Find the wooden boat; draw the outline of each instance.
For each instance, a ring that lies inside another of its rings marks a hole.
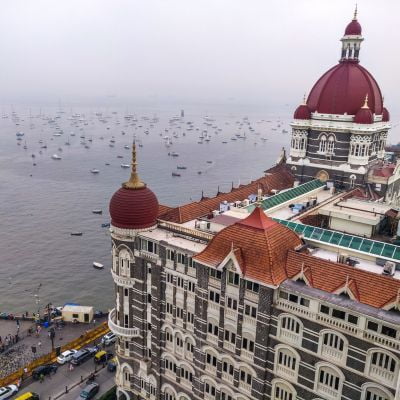
[[[82,236],[83,233],[81,232],[71,232],[70,235],[73,236]]]
[[[91,211],[93,212],[91,213],[96,214],[102,214],[102,210],[100,209],[96,209]]]

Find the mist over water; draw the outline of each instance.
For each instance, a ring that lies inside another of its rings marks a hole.
[[[199,200],[203,189],[205,195],[214,196],[218,190],[225,191],[263,175],[264,170],[274,164],[282,146],[288,146],[290,135],[281,133],[283,129],[288,130],[289,115],[285,115],[285,109],[280,113],[251,113],[247,108],[242,112],[219,109],[218,113],[208,112],[212,126],[205,125],[203,109],[186,109],[182,123],[169,124],[169,119],[181,111],[175,108],[135,110],[136,125],[124,121],[125,109],[74,108],[73,113],[79,113],[85,121],[72,126],[71,112],[57,113],[58,108],[46,108],[40,109],[14,108],[20,120],[17,126],[8,107],[3,107],[3,113],[10,117],[0,119],[0,219],[1,227],[0,254],[0,311],[31,311],[37,309],[34,294],[38,292],[41,305],[74,302],[93,305],[98,309],[106,309],[113,304],[113,283],[109,272],[111,260],[110,238],[107,229],[100,226],[109,221],[108,204],[111,196],[129,176],[129,169],[120,168],[122,163],[130,164],[131,151],[123,147],[131,144],[134,136],[142,147],[138,147],[139,175],[156,194],[160,203],[171,206]],[[199,135],[206,129],[211,141],[199,144]],[[105,264],[104,270],[95,270],[92,266],[93,260]],[[143,115],[151,119],[156,115],[160,120],[151,127],[151,121],[142,119]],[[164,135],[169,135],[173,143],[168,149],[165,145]],[[25,135],[17,146],[16,134],[20,130]],[[238,133],[245,134],[246,139],[230,140]],[[56,124],[63,132],[61,136],[54,136]],[[56,123],[49,123],[45,118],[59,116]],[[195,128],[190,132],[187,128],[187,121],[192,121]],[[93,209],[103,209],[103,215],[92,214]],[[84,232],[81,237],[70,236],[75,231]],[[50,157],[55,153],[61,156],[61,160],[54,160]],[[100,174],[89,173],[92,168],[100,169]],[[182,177],[172,177],[172,171],[180,172]],[[176,170],[177,165],[187,166],[186,170]],[[94,115],[94,110],[103,112],[102,117]],[[114,147],[108,146],[113,136],[115,141]],[[168,156],[170,152],[178,153],[179,157]],[[105,123],[98,120],[104,117],[109,117]],[[246,115],[250,124],[243,123]],[[89,148],[80,143],[84,140]]]

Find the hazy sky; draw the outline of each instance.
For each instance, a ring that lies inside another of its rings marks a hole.
[[[323,72],[338,61],[340,53],[340,39],[353,14],[354,2],[346,0],[89,0],[1,0],[0,19],[0,102],[4,104],[21,101],[98,101],[112,95],[117,99],[139,101],[264,104],[297,104]],[[385,96],[385,103],[391,111],[399,112],[400,96],[399,83],[400,59],[399,0],[358,0],[359,17],[365,39],[360,54],[361,63],[374,74]]]

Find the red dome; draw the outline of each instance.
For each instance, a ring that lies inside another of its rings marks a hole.
[[[144,187],[136,189],[129,189],[122,187],[114,193],[110,202],[109,209],[111,217],[111,224],[116,227],[126,229],[144,229],[155,225],[157,220],[158,212],[158,200],[154,193],[148,188],[144,186]]]
[[[344,114],[355,115],[364,101],[366,94],[369,99],[368,104],[371,111],[378,115],[382,114],[383,101],[380,89],[377,83],[371,74],[357,62],[347,61],[343,61],[326,72],[316,83],[312,89],[307,100],[307,104],[311,112],[316,111],[320,113],[333,114]]]
[[[370,124],[374,122],[374,118],[372,113],[370,109],[367,107],[363,107],[359,109],[359,110],[356,114],[354,120],[355,123],[362,124]]]
[[[311,113],[309,107],[305,104],[300,104],[302,105],[298,106],[294,113],[294,119],[301,119],[306,120],[311,118]]]
[[[390,119],[390,114],[388,110],[387,111],[386,107],[383,107],[382,116],[382,121],[384,122],[388,122]]]
[[[361,25],[360,24],[357,20],[353,19],[347,26],[345,30],[345,35],[361,35],[362,31]]]

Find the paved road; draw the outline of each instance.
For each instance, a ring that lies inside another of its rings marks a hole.
[[[30,391],[34,392],[40,395],[40,398],[43,400],[59,398],[63,400],[70,400],[77,399],[81,390],[85,387],[87,378],[96,369],[92,358],[80,365],[76,367],[71,372],[69,369],[69,364],[65,365],[59,367],[56,373],[50,376],[46,376],[43,382],[30,380],[27,385],[23,385],[17,396],[23,393]],[[107,368],[101,368],[96,375],[96,382],[100,384],[100,391],[96,398],[100,397],[100,395],[104,393],[114,385],[114,378],[115,374],[108,371]],[[68,393],[65,393],[66,386],[68,389]]]

